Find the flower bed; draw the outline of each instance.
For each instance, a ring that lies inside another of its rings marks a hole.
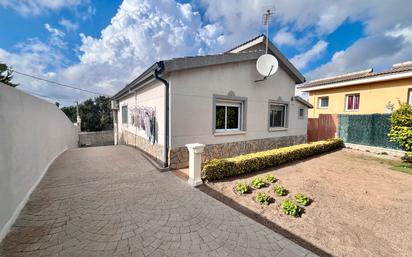
[[[253,172],[280,165],[289,162],[306,158],[318,154],[331,151],[343,147],[344,145],[342,139],[329,139],[331,140],[320,141],[307,144],[302,144],[265,151],[238,156],[230,158],[216,159],[205,163],[202,170],[202,179],[208,180],[210,181]]]

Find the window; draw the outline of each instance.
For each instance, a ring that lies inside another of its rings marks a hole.
[[[352,95],[347,95],[346,98],[346,111],[355,111],[359,110],[360,99],[360,95],[358,94],[354,94]]]
[[[228,131],[241,130],[241,124],[242,102],[228,101],[217,101],[215,108],[215,131]]]
[[[122,124],[127,124],[128,122],[128,111],[127,104],[126,106],[122,106]]]
[[[321,108],[328,108],[329,102],[329,97],[320,97],[318,100],[318,107]]]
[[[287,105],[283,104],[270,104],[269,111],[269,127],[272,128],[285,128],[286,126],[286,117]]]
[[[303,119],[304,117],[304,109],[303,108],[299,108],[299,112],[298,117],[299,119]]]
[[[408,104],[412,105],[412,89],[411,87],[408,91]]]

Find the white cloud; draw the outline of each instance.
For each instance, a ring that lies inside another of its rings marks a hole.
[[[0,0],[0,6],[12,9],[16,11],[25,16],[32,15],[38,15],[45,11],[56,11],[64,8],[77,6],[88,1],[86,0]]]
[[[60,48],[62,48],[66,47],[67,43],[63,40],[63,38],[65,35],[65,33],[53,27],[47,23],[45,25],[45,29],[50,32],[51,35],[49,41],[50,45]]]
[[[77,30],[79,26],[79,23],[73,22],[67,19],[62,18],[61,20],[60,18],[59,24],[64,27],[67,31],[71,31],[72,32]]]
[[[120,6],[117,13],[111,20],[111,24],[101,31],[101,35],[97,38],[82,34],[79,59],[78,63],[65,68],[60,59],[50,60],[43,60],[36,70],[28,70],[36,75],[45,76],[52,70],[56,73],[51,74],[54,80],[79,87],[112,95],[123,87],[156,61],[181,56],[193,55],[209,52],[212,47],[217,46],[223,42],[222,29],[218,24],[204,24],[199,13],[193,10],[191,4],[181,4],[171,0],[161,0],[160,4],[149,0],[124,0]],[[0,61],[4,58],[7,63],[11,64],[18,70],[27,70],[26,65],[20,66],[18,61],[24,59],[29,62],[35,57],[23,55],[21,51],[17,53],[6,52],[7,56],[0,56]],[[41,88],[44,95],[49,94],[54,97],[71,96],[69,97],[84,99],[93,95],[73,91],[69,93],[65,90],[55,92],[49,87],[45,86]],[[64,33],[48,25],[44,26],[51,32],[50,41],[55,37],[63,38]],[[27,80],[22,81],[16,76],[23,87],[30,90],[31,83]],[[51,50],[49,45],[43,43],[45,56]],[[58,48],[53,48],[56,55],[60,54]],[[36,53],[36,57],[41,60],[41,55]]]
[[[291,61],[298,69],[302,69],[306,68],[309,63],[314,61],[321,57],[324,52],[326,51],[328,44],[326,41],[320,40],[313,47],[307,51],[303,53],[297,55],[291,59]]]
[[[412,41],[407,41],[408,34],[399,34],[399,36],[373,36],[360,39],[347,49],[335,53],[330,61],[309,72],[306,75],[308,79],[313,79],[366,69],[372,67],[376,70],[388,69],[392,64],[412,59]]]
[[[281,29],[281,30],[277,32],[275,36],[273,38],[274,43],[278,45],[279,46],[285,46],[283,45],[290,46],[298,46],[303,44],[306,43],[307,39],[305,38],[297,39],[293,33],[285,29]]]

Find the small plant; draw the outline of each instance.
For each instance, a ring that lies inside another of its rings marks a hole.
[[[235,191],[241,194],[244,194],[249,192],[249,186],[245,183],[239,182],[241,183],[237,183],[235,189],[237,190]]]
[[[298,217],[300,214],[301,210],[299,206],[297,205],[292,201],[288,199],[286,200],[284,200],[281,204],[281,208],[284,214],[289,215],[294,217]]]
[[[265,178],[268,183],[274,183],[276,180],[275,176],[274,176],[271,174],[270,174],[265,177],[267,178]]]
[[[256,197],[256,202],[260,203],[261,204],[269,205],[271,198],[270,196],[265,193],[258,193]]]
[[[282,186],[280,185],[278,185],[274,187],[274,192],[279,196],[283,196],[287,195],[287,190]]]
[[[307,206],[310,202],[310,198],[306,195],[302,193],[299,193],[295,195],[295,198],[297,202],[305,206]]]
[[[252,187],[258,189],[262,188],[262,187],[266,186],[266,184],[262,178],[258,177],[257,177],[253,179],[251,183]]]

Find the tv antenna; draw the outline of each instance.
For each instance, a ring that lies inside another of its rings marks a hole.
[[[256,63],[256,68],[259,73],[263,76],[263,79],[255,80],[255,82],[260,82],[265,80],[270,76],[274,74],[275,74],[278,69],[278,62],[275,56],[268,54],[269,34],[269,24],[273,17],[275,12],[275,8],[273,7],[271,8],[266,8],[266,10],[264,14],[263,15],[263,24],[266,25],[266,50],[265,54],[259,57]]]
[[[266,10],[262,17],[263,24],[266,26],[266,55],[268,52],[268,44],[269,32],[269,28],[270,20],[271,22],[275,13],[275,7],[268,7],[270,8],[265,8]]]

